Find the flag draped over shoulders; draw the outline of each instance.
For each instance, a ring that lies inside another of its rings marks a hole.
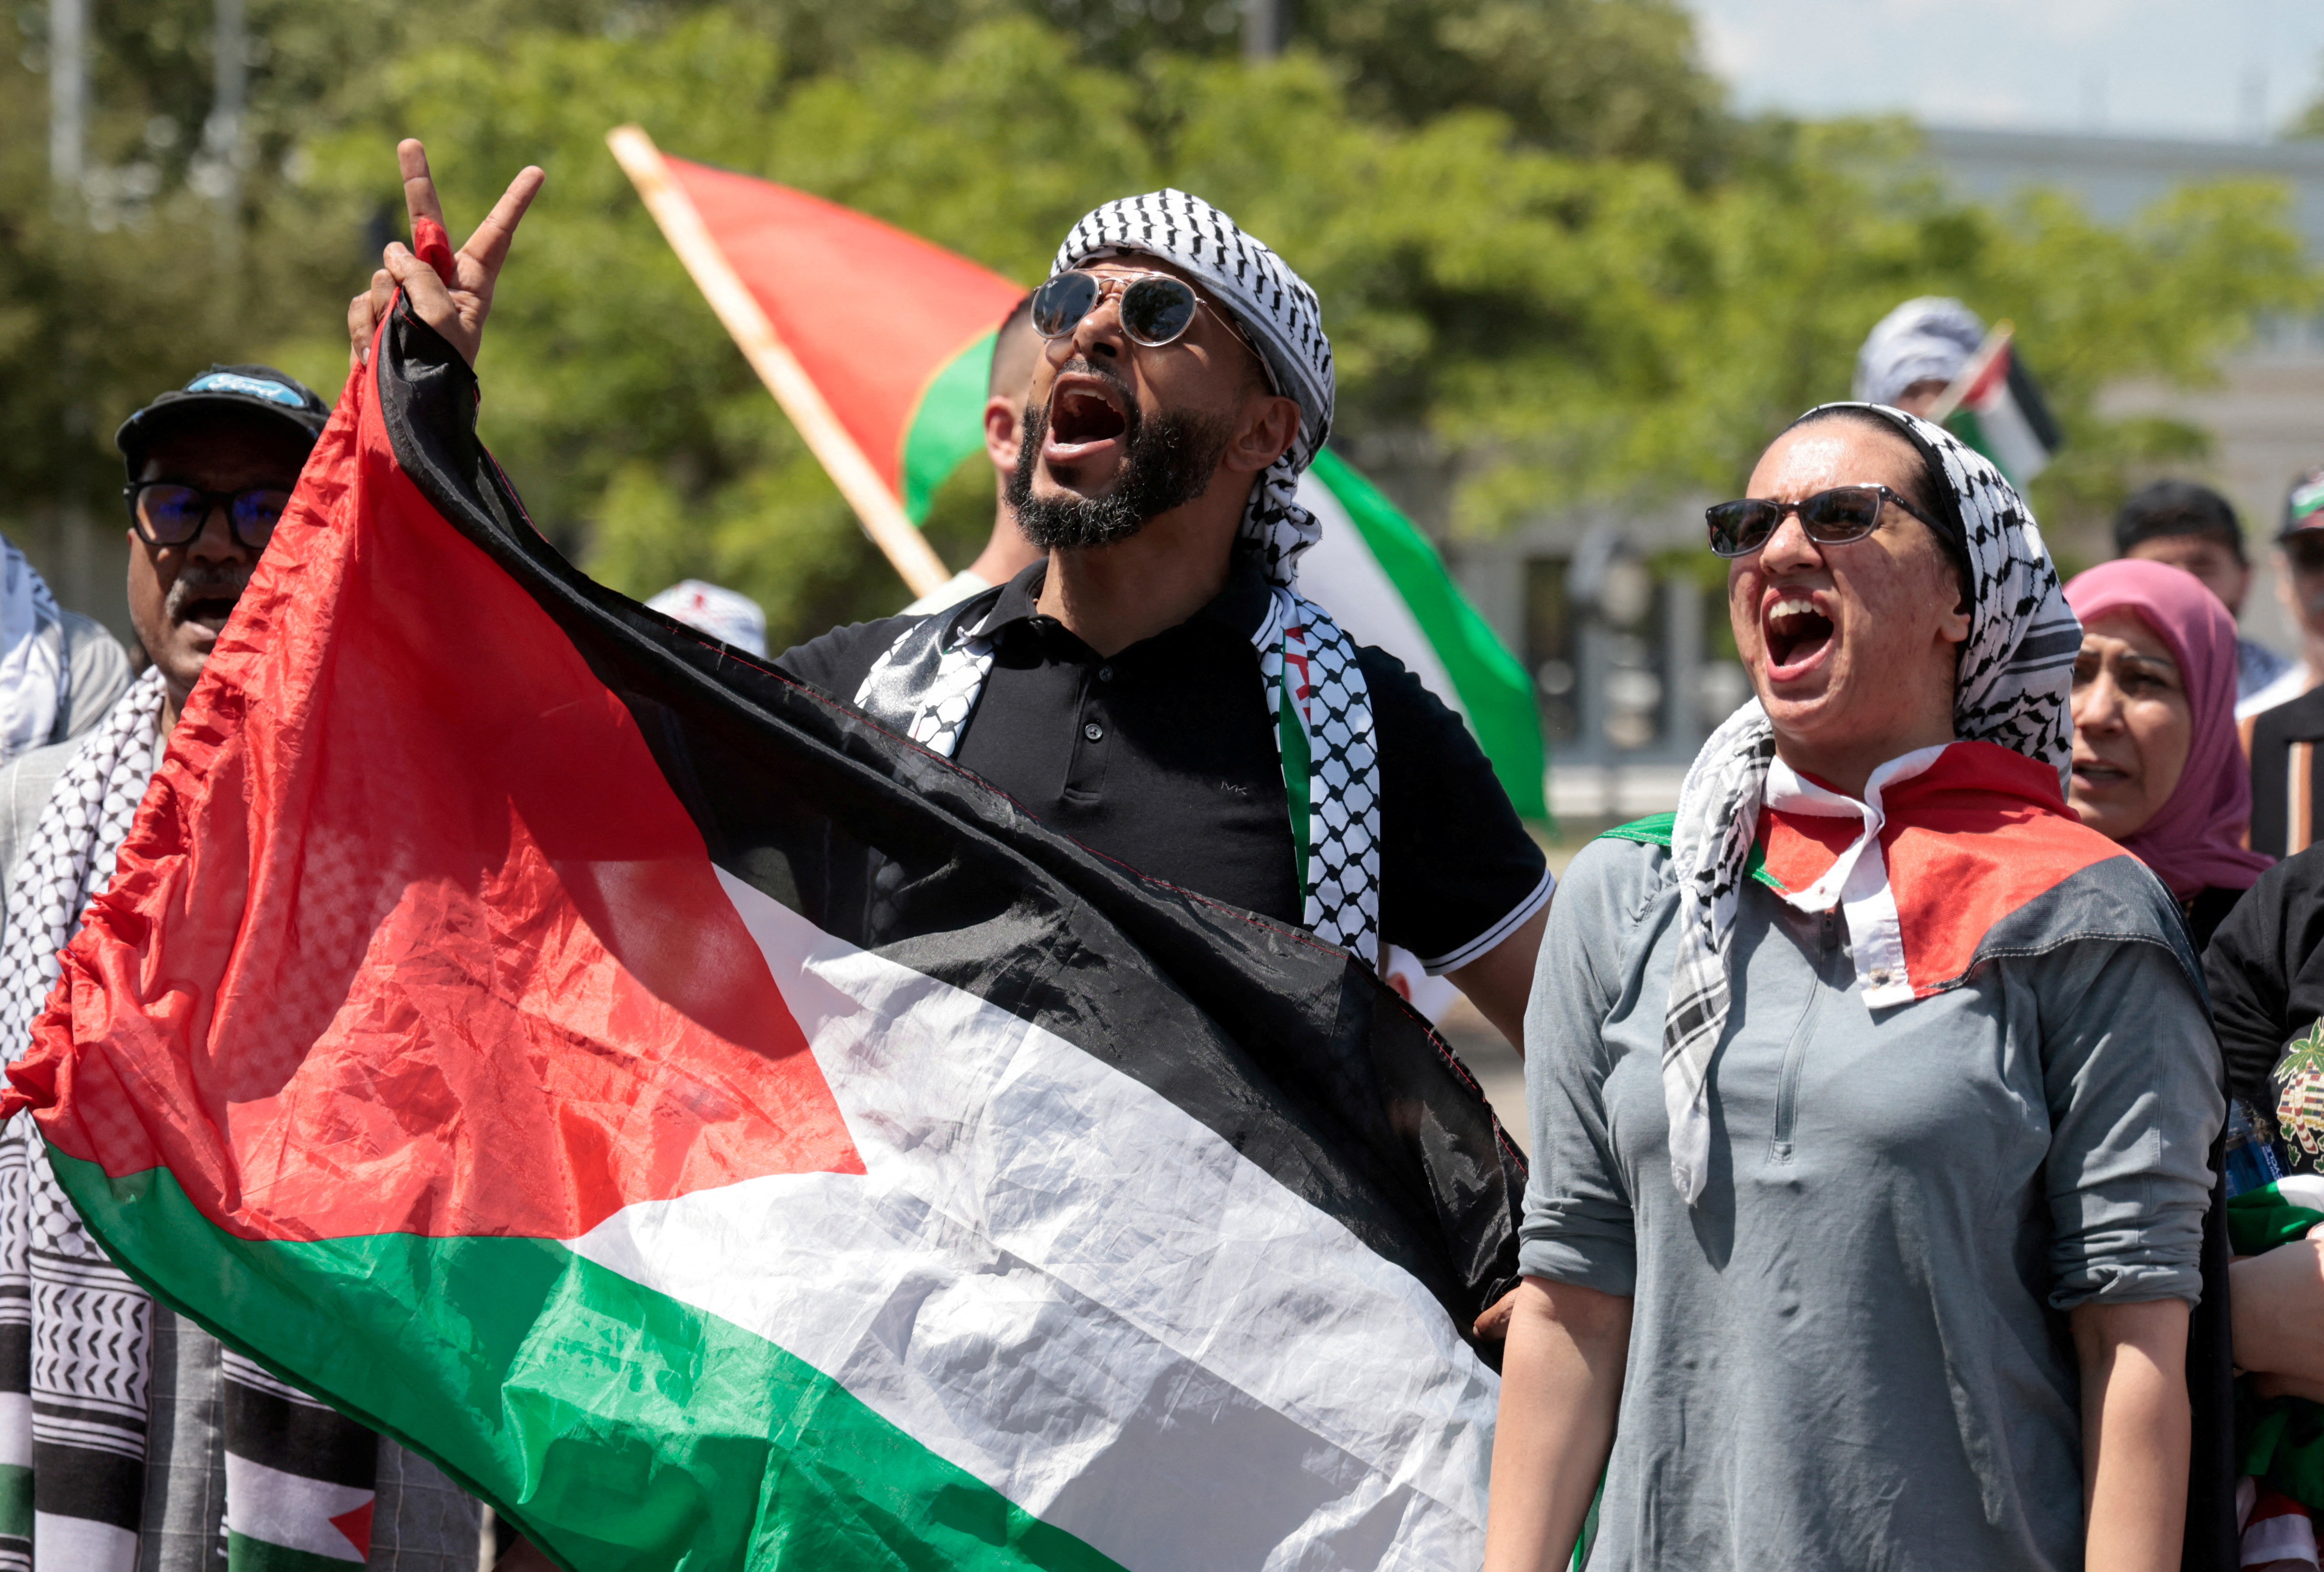
[[[1466,1327],[1514,1281],[1521,1163],[1460,1064],[1369,969],[1309,934],[1147,882],[1054,834],[939,757],[576,573],[540,538],[474,435],[475,382],[457,355],[399,305],[356,375],[183,720],[11,1083],[9,1108],[32,1108],[62,1190],[130,1274],[263,1368],[426,1453],[571,1567],[1441,1567],[1478,1558],[1496,1378]]]

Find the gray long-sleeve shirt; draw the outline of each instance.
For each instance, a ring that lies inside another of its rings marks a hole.
[[[1675,942],[1676,889],[1664,849],[1602,839],[1576,858],[1553,909],[1526,1022],[1528,1102],[1535,1154],[1520,1257],[1525,1272],[1635,1298],[1628,1370],[1591,1569],[2052,1569],[2080,1566],[2081,1471],[2078,1371],[2060,1312],[2091,1299],[2196,1298],[2209,1145],[2224,1117],[2212,1037],[2165,892],[2130,858],[2097,862],[1996,923],[1959,987],[1894,1009],[1866,1008],[1840,916],[1804,916],[1747,880],[1733,935],[1733,1007],[1711,1076],[1711,1168],[1707,1191],[1691,1212],[1671,1182],[1659,1054]]]

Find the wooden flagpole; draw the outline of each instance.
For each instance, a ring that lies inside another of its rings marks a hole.
[[[945,584],[951,575],[790,351],[784,345],[766,314],[714,240],[692,202],[669,170],[656,145],[641,127],[625,124],[608,133],[607,143],[670,244],[726,329],[856,513],[866,533],[889,559],[915,596],[927,595]]]
[[[1956,412],[1969,392],[1984,376],[1995,360],[2010,344],[2015,326],[2005,318],[1995,326],[1961,371],[1923,418],[1941,427]]]

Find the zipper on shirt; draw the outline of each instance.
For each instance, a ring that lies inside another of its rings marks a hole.
[[[1835,908],[1824,912],[1819,924],[1813,982],[1789,1043],[1779,1077],[1771,1144],[1771,1159],[1777,1163],[1787,1163],[1792,1159],[1798,1084],[1812,1029],[1825,988],[1826,970],[1840,947],[1840,912]]]

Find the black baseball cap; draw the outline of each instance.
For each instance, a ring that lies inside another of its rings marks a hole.
[[[218,412],[246,412],[293,430],[310,449],[328,421],[330,409],[310,388],[279,370],[263,364],[213,365],[181,389],[164,392],[124,421],[115,438],[134,482],[155,440],[189,417]]]

